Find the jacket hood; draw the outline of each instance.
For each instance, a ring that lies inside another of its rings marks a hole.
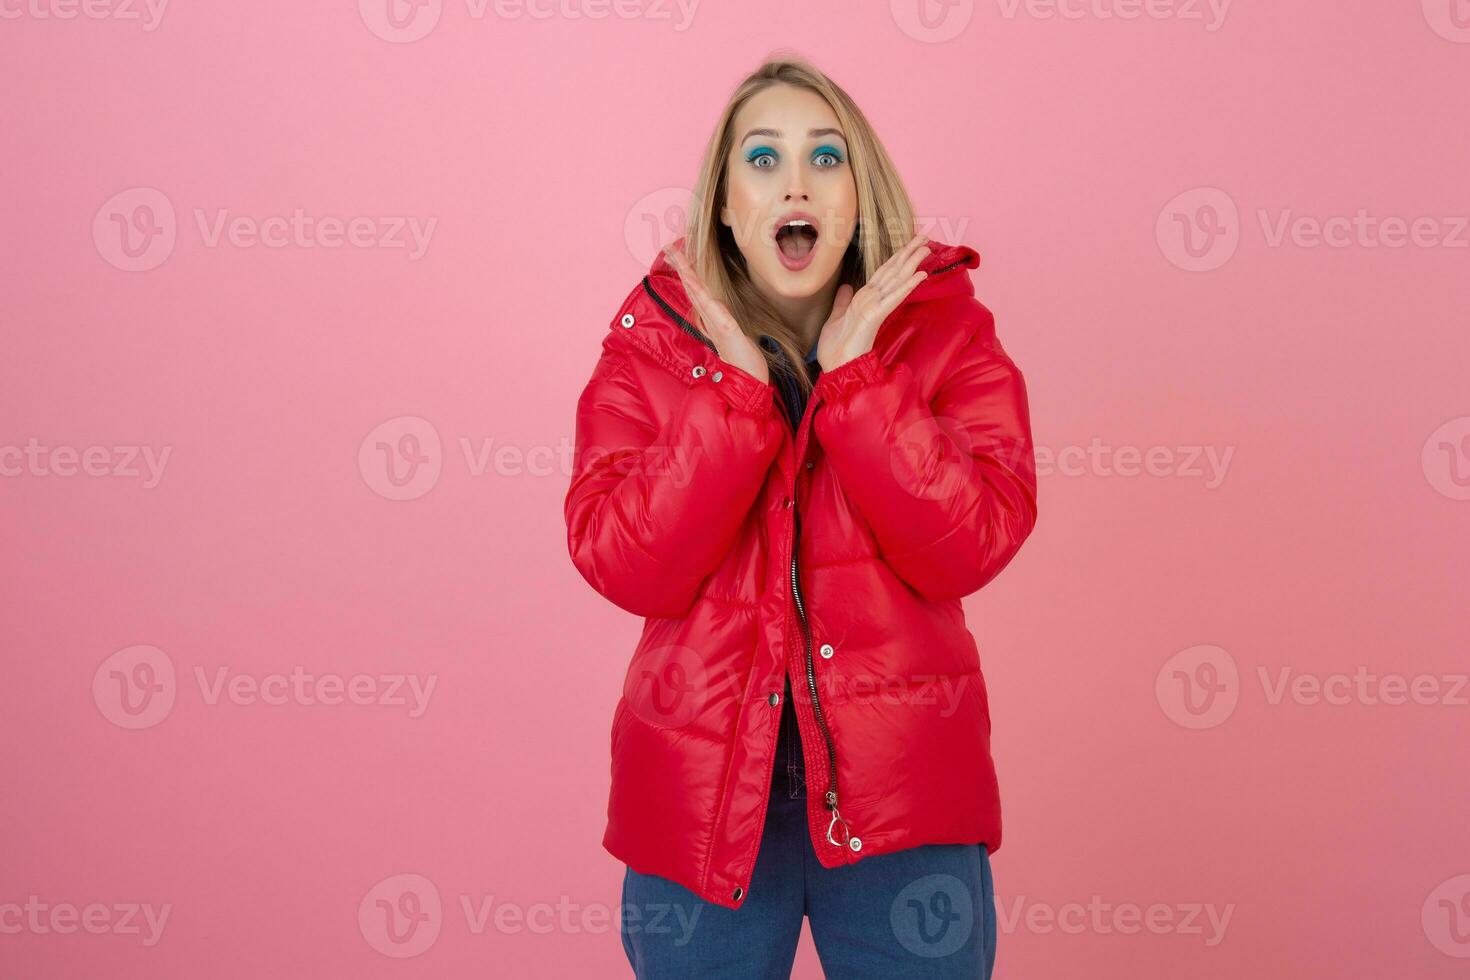
[[[960,244],[949,244],[931,239],[924,245],[931,253],[921,261],[918,268],[930,274],[900,303],[899,310],[909,304],[958,295],[974,296],[974,287],[968,272],[980,265],[980,254],[971,247]],[[648,276],[660,295],[686,320],[690,320],[691,305],[677,271],[669,262],[661,248],[651,264]],[[685,239],[682,235],[673,244],[680,248],[684,247]]]

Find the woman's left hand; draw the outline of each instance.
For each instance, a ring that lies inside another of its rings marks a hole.
[[[824,373],[871,351],[879,327],[886,318],[928,274],[915,269],[929,253],[926,236],[916,236],[891,256],[856,294],[849,284],[843,283],[837,291],[830,316],[823,326],[818,341],[817,354]]]

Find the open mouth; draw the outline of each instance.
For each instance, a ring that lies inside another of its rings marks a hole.
[[[782,256],[790,263],[804,263],[811,255],[819,236],[817,227],[812,223],[803,219],[792,219],[779,227],[776,232],[775,239]]]

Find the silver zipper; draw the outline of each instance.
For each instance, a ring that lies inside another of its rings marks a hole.
[[[798,542],[800,530],[800,522],[793,503],[793,521],[794,527],[790,566],[792,593],[805,641],[805,671],[815,719],[823,736],[828,757],[829,779],[828,787],[824,794],[824,801],[831,814],[826,836],[829,843],[835,846],[847,846],[852,837],[847,823],[838,810],[838,790],[835,746],[821,707],[816,683],[812,647],[812,637],[800,589],[798,567]],[[840,822],[842,826],[843,837],[840,841],[834,838],[833,831]]]

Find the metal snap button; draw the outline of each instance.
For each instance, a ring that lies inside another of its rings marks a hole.
[[[780,693],[774,692],[768,696],[768,704],[775,706],[779,704],[781,696]]]
[[[701,365],[695,365],[692,370],[692,373],[695,378],[703,377],[707,373],[705,368]]]
[[[814,461],[807,461],[805,464],[805,469],[809,470],[813,469],[814,465]]]
[[[861,839],[855,836],[850,838],[849,844],[850,849],[855,852],[861,850],[862,844]]]
[[[737,886],[733,893],[733,900],[738,901],[743,897],[744,891],[742,887]]]
[[[625,328],[631,328],[635,322],[634,316],[630,313],[625,313],[621,318],[621,325]]]
[[[716,371],[710,376],[714,382],[719,382],[722,377],[722,371]]]
[[[824,658],[830,659],[833,655],[835,651],[833,646],[830,644],[823,644],[819,650],[820,655]]]
[[[793,500],[788,496],[783,498],[783,502],[782,506],[786,509],[790,509],[793,505]]]

